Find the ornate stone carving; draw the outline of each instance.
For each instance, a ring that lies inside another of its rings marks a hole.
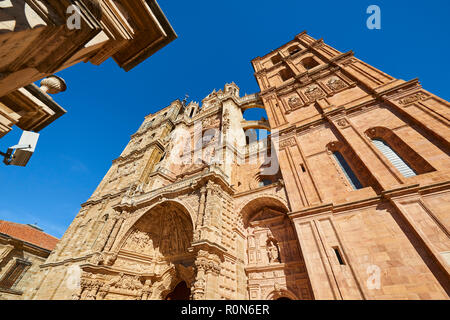
[[[288,100],[288,104],[291,109],[295,109],[299,107],[303,106],[303,104],[300,98],[301,97],[295,96],[291,96]]]
[[[204,119],[203,119],[202,123],[203,129],[214,128],[218,126],[219,120],[217,117],[218,116],[213,115],[215,116],[208,117]]]
[[[337,122],[336,122],[339,127],[343,128],[348,126],[349,125],[348,121],[344,118],[337,120]]]
[[[139,276],[135,276],[129,275],[122,273],[120,273],[120,274],[109,280],[106,284],[107,287],[119,289],[123,289],[132,291],[136,291],[142,289],[143,285],[141,281]]]
[[[420,92],[412,95],[411,95],[399,100],[399,104],[405,105],[409,104],[426,99],[428,97],[423,93]]]
[[[67,88],[65,81],[61,78],[55,75],[51,75],[42,80],[40,84],[41,84],[41,88],[40,89],[44,92],[51,94],[55,94],[57,93],[64,92]]]
[[[228,109],[226,109],[223,115],[223,132],[226,133],[230,127],[231,122],[230,117],[230,113]]]
[[[337,77],[333,77],[328,80],[327,85],[330,89],[334,91],[338,91],[347,87],[346,83],[342,80]]]
[[[280,148],[284,148],[292,146],[296,145],[295,144],[295,138],[291,137],[291,138],[280,141]]]
[[[310,101],[314,101],[318,99],[322,98],[326,96],[325,92],[317,85],[311,85],[306,89],[305,94],[308,98]]]
[[[193,227],[189,217],[180,207],[167,203],[162,203],[140,219],[130,231],[120,250],[125,250],[129,252],[135,252],[141,255],[146,255],[154,258],[169,259],[173,256],[187,254],[187,249],[190,245],[193,238]]]
[[[143,232],[139,230],[134,230],[127,240],[125,244],[124,249],[130,250],[133,251],[137,251],[144,254],[150,254],[154,251],[153,242],[148,233]]]

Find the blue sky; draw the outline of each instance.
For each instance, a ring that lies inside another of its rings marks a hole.
[[[59,73],[67,82],[68,90],[52,97],[69,112],[42,131],[35,154],[26,168],[0,165],[0,219],[24,223],[36,223],[50,234],[60,238],[80,208],[80,204],[87,200],[111,165],[111,161],[119,156],[129,139],[141,124],[145,115],[154,112],[187,93],[192,100],[200,101],[215,88],[222,88],[225,83],[233,81],[240,86],[242,94],[259,91],[250,61],[282,45],[304,30],[317,39],[323,37],[325,42],[343,52],[353,50],[357,57],[395,77],[407,80],[419,77],[424,88],[450,101],[449,74],[450,28],[449,24],[450,4],[449,0],[417,1],[372,1],[357,0],[335,1],[266,0],[192,1],[178,1],[160,0],[159,3],[177,33],[178,38],[132,71],[125,73],[111,59],[99,67],[88,64],[80,64]],[[366,8],[373,4],[381,6],[382,30],[369,30],[366,26]],[[4,150],[18,141],[21,131],[17,128],[0,140],[0,150]],[[262,117],[260,113],[251,110],[245,114],[249,119]]]

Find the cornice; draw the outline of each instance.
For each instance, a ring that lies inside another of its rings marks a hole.
[[[156,139],[147,144],[146,146],[137,150],[134,150],[126,155],[122,156],[120,156],[112,161],[113,164],[117,163],[116,162],[133,160],[137,158],[139,155],[143,155],[149,149],[153,146],[156,146],[162,152],[164,152],[165,148],[160,139]]]
[[[187,248],[189,249],[187,250],[192,252],[196,250],[205,250],[209,252],[218,253],[223,255],[224,254],[228,251],[226,248],[216,243],[214,243],[206,239],[204,239],[197,241],[193,242],[191,248]]]
[[[147,128],[143,131],[138,131],[129,137],[132,139],[144,135],[148,132],[153,130],[157,127],[161,127],[165,122],[168,122],[173,128],[175,125],[175,121],[169,118],[166,118],[160,122],[153,124]]]
[[[422,86],[421,86],[418,78],[416,78],[405,82],[403,82],[395,86],[382,91],[376,92],[373,93],[373,95],[380,99],[384,101],[385,99],[390,98],[395,95],[397,94],[402,95],[406,90],[411,89],[422,88]]]
[[[354,57],[354,52],[351,50],[343,53],[341,53],[335,56],[330,59],[329,60],[329,64],[333,65],[340,68],[340,67],[338,64],[340,60],[350,57]]]
[[[125,187],[120,190],[114,193],[108,193],[103,195],[99,198],[94,199],[90,199],[87,201],[81,204],[81,206],[82,208],[97,204],[102,202],[107,199],[111,200],[120,196],[128,190],[128,187]]]
[[[303,218],[313,216],[318,216],[324,214],[334,215],[344,213],[358,209],[376,206],[384,202],[414,195],[426,195],[435,192],[439,192],[448,190],[450,186],[450,181],[436,183],[422,186],[417,184],[406,185],[387,190],[385,190],[379,195],[345,203],[336,204],[332,203],[324,204],[317,206],[307,208],[294,212],[288,213],[288,216],[292,219]]]
[[[301,37],[306,34],[307,34],[307,31],[305,30],[300,33],[296,35],[293,39],[279,47],[266,54],[260,57],[259,56],[251,60],[251,62],[256,61],[254,60],[262,59],[273,53],[274,51],[278,51],[292,44],[293,41],[300,41],[302,40]]]
[[[318,66],[313,69],[300,73],[281,85],[277,87],[271,87],[267,89],[262,90],[260,93],[261,98],[264,98],[271,93],[275,91],[278,97],[286,95],[297,89],[301,89],[306,87],[318,81],[319,80],[334,74],[339,71],[341,71],[341,67],[337,65],[325,64]],[[334,92],[331,94],[327,94],[327,96],[331,96],[339,92]]]
[[[249,190],[234,194],[233,198],[236,199],[245,196],[253,194],[257,194],[260,192],[280,187],[284,187],[283,181],[279,180],[277,182],[267,186],[261,187],[254,189]]]
[[[26,241],[15,238],[7,234],[3,233],[0,232],[0,239],[1,239],[11,245],[16,249],[22,250],[36,254],[45,258],[48,257],[51,252],[51,250],[46,249]]]
[[[121,203],[115,205],[112,209],[119,211],[125,210],[126,211],[132,211],[149,206],[153,202],[163,201],[164,199],[168,200],[181,194],[185,194],[199,189],[209,181],[213,181],[219,185],[227,193],[232,195],[236,192],[234,190],[222,176],[213,171],[207,170],[211,168],[206,167],[203,171],[193,176],[173,182],[172,184],[153,190],[149,192],[134,196],[131,198],[124,198]]]
[[[70,263],[78,262],[89,259],[91,257],[95,254],[93,253],[82,257],[65,259],[61,261],[57,262],[47,263],[40,265],[41,270],[42,269],[50,267],[54,267],[64,265]]]

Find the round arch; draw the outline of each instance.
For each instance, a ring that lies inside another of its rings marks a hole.
[[[251,109],[257,108],[266,110],[265,109],[264,105],[257,103],[250,103],[246,104],[240,107],[240,108],[242,111],[243,114],[246,110]]]
[[[266,300],[277,300],[281,298],[286,298],[292,300],[299,300],[297,296],[289,290],[285,289],[280,289],[278,290],[274,290],[269,293],[266,298]]]
[[[184,237],[189,237],[189,241],[192,242],[194,225],[191,213],[184,204],[176,200],[164,200],[154,204],[133,220],[128,226],[127,230],[122,235],[120,241],[117,245],[117,250],[121,250],[127,242],[129,237],[135,232],[137,227],[145,223],[145,221],[156,215],[160,219],[166,218],[164,214],[161,214],[161,211],[171,212],[171,216],[177,220],[176,222],[172,221],[172,225],[176,227],[176,223],[182,222],[184,228],[179,227],[170,231],[178,231],[187,233]],[[161,222],[160,226],[164,226]],[[169,240],[164,238],[164,241]],[[157,231],[158,228],[154,227]]]
[[[250,214],[259,210],[263,208],[269,208],[285,213],[289,212],[289,206],[286,200],[276,195],[268,194],[261,194],[256,197],[249,200],[245,202],[239,207],[238,212],[240,212],[241,216],[244,221],[248,218]]]
[[[181,265],[178,265],[171,267],[164,272],[161,277],[153,286],[152,300],[162,300],[166,299],[167,295],[173,291],[180,283],[184,282],[189,289],[192,285],[195,277],[193,270],[190,270]]]

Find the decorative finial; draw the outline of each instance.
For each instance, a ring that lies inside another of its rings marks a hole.
[[[189,95],[187,94],[185,94],[185,97],[182,102],[183,107],[185,107],[187,102],[187,100],[189,97]]]
[[[65,81],[61,78],[55,75],[51,75],[42,80],[40,84],[41,85],[40,89],[44,92],[50,94],[56,94],[62,92],[64,92],[67,88]]]

